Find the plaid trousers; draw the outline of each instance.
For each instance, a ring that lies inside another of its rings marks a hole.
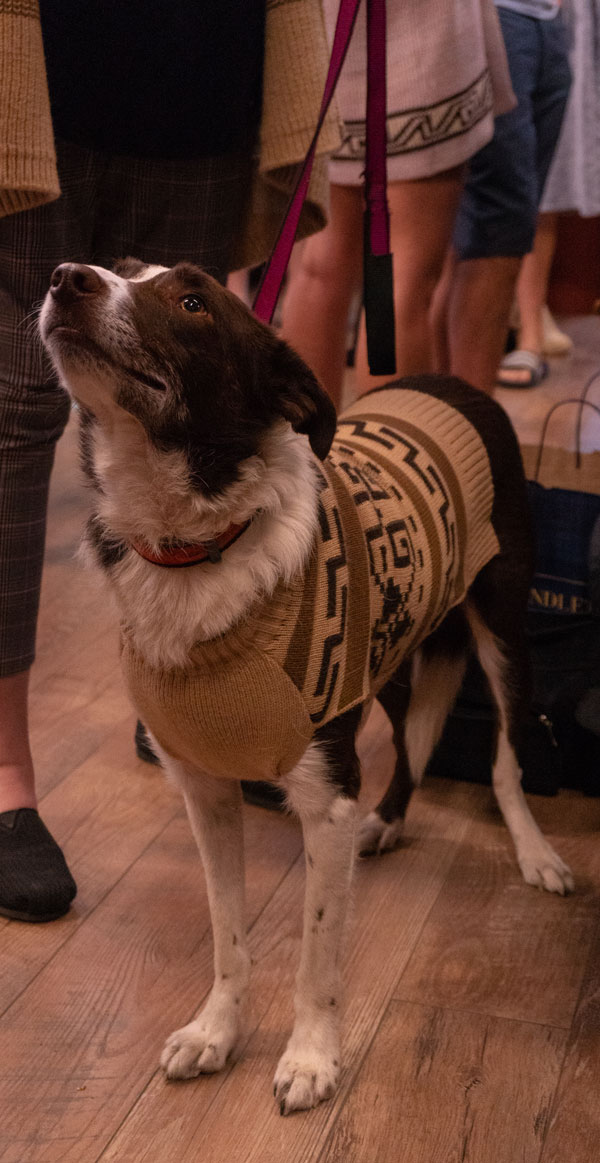
[[[36,318],[55,266],[64,261],[91,262],[109,267],[117,258],[129,255],[169,267],[182,260],[195,261],[216,278],[225,278],[250,184],[250,154],[199,159],[166,160],[113,157],[61,142],[57,148],[62,197],[53,203],[0,220],[0,678],[27,670],[33,662],[45,537],[48,489],[56,442],[64,430],[69,414],[69,399],[54,378],[36,332]]]

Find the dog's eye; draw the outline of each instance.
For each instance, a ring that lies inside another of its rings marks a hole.
[[[180,307],[187,312],[192,313],[196,313],[201,312],[206,313],[206,309],[203,302],[200,297],[194,294],[189,294],[180,299]]]

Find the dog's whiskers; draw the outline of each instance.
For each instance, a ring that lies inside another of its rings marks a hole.
[[[37,334],[39,314],[43,303],[43,299],[34,305],[33,309],[20,320],[17,326],[20,328],[24,327],[27,332],[30,336]]]

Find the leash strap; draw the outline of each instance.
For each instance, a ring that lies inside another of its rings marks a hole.
[[[373,374],[391,374],[395,371],[393,293],[391,274],[392,257],[389,251],[389,218],[386,189],[386,115],[385,0],[367,0],[368,61],[367,134],[365,241],[365,301],[368,335],[369,366]],[[253,306],[258,319],[271,323],[294,242],[301,212],[309,185],[318,140],[345,58],[361,0],[340,0],[340,4],[329,66],[316,128],[298,177],[273,251],[265,267]]]
[[[368,362],[371,375],[394,374],[396,369],[395,354],[395,329],[393,287],[393,258],[390,252],[386,157],[386,0],[367,0],[367,124],[366,147],[363,278]]]

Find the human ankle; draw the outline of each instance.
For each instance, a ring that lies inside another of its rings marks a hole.
[[[0,764],[0,813],[25,808],[37,809],[37,800],[34,785],[33,769],[30,763],[19,764],[15,763]]]
[[[0,812],[14,810],[22,807],[37,808],[37,802],[35,793],[34,772],[29,742],[28,719],[28,692],[29,671],[0,677]]]

